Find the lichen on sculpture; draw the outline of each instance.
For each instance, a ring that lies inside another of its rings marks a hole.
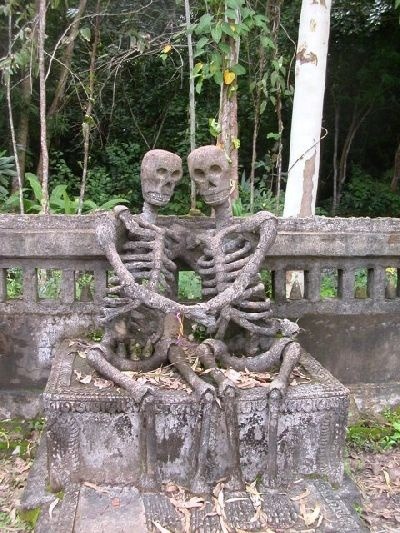
[[[154,447],[155,403],[157,391],[125,375],[124,371],[148,372],[170,363],[200,399],[202,413],[195,453],[196,458],[190,490],[195,493],[207,493],[210,489],[207,473],[207,460],[212,430],[212,411],[223,408],[231,465],[227,486],[233,490],[244,490],[240,461],[238,416],[236,410],[236,387],[223,370],[268,372],[275,368],[278,372],[270,386],[270,398],[268,442],[269,460],[264,485],[273,489],[277,483],[277,432],[279,413],[292,371],[300,358],[300,346],[293,339],[298,330],[297,325],[287,320],[273,318],[259,273],[266,255],[276,236],[276,218],[268,212],[261,212],[243,219],[233,219],[230,203],[230,166],[223,150],[215,146],[204,146],[193,151],[188,158],[189,171],[204,202],[214,208],[211,229],[197,230],[195,240],[183,220],[172,227],[158,222],[158,209],[167,204],[183,172],[180,157],[163,150],[152,150],[145,155],[141,169],[141,178],[144,203],[142,214],[133,216],[125,206],[114,209],[115,222],[110,221],[98,229],[99,240],[114,271],[110,293],[105,302],[102,320],[106,331],[103,341],[88,352],[87,361],[101,374],[128,391],[140,406],[141,418],[145,434],[141,441],[141,455],[146,458],[142,466],[141,487],[146,490],[159,489],[160,481]],[[176,297],[176,278],[181,264],[190,264],[202,281],[202,300],[192,305],[180,303]],[[207,328],[207,338],[201,343],[189,340],[184,333],[182,323],[184,318],[196,325],[201,324]],[[132,359],[129,350],[132,339],[136,340],[141,337],[144,358]],[[193,370],[189,356],[197,357],[206,374],[200,375]],[[125,234],[121,241],[117,228]]]

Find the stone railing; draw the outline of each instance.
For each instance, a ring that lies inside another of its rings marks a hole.
[[[280,219],[278,236],[265,261],[265,270],[270,272],[272,301],[275,314],[299,320],[303,330],[301,343],[341,380],[360,388],[362,383],[372,383],[375,397],[390,389],[393,401],[400,400],[397,384],[400,379],[400,366],[398,321],[400,317],[400,293],[397,281],[400,264],[400,219],[348,219],[316,217],[312,219]],[[9,391],[14,405],[18,394],[23,404],[27,388],[41,388],[46,380],[51,362],[53,345],[67,332],[77,334],[92,327],[107,286],[108,263],[96,241],[95,224],[111,213],[86,216],[0,216],[0,390]],[[60,288],[49,298],[47,294],[41,295],[40,287],[42,272],[56,272]],[[304,290],[287,295],[287,272],[293,272],[304,280]],[[6,272],[10,269],[22,276],[22,290],[9,299],[11,278]],[[195,231],[209,225],[208,218],[185,219],[185,223]],[[332,297],[326,298],[321,290],[327,273],[334,282]],[[86,290],[78,289],[80,276],[90,274],[90,287]],[[366,281],[365,288],[357,287],[357,280],[361,274]]]

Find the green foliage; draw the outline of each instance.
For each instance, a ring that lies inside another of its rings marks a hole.
[[[211,79],[218,85],[231,85],[234,91],[234,83],[238,76],[246,75],[246,69],[243,64],[230,64],[228,59],[230,52],[230,42],[239,40],[246,37],[255,28],[268,29],[267,21],[264,15],[259,14],[243,0],[228,0],[227,2],[219,0],[210,4],[210,11],[203,14],[194,26],[194,33],[198,38],[195,46],[194,57],[199,58],[194,67],[192,74],[196,81],[196,92],[201,93],[204,81]]]
[[[23,510],[18,511],[19,516],[23,522],[25,522],[26,526],[30,528],[30,529],[34,528],[39,517],[41,512],[41,508],[39,507],[37,508],[32,509],[21,511]]]
[[[50,213],[57,214],[77,214],[79,206],[79,197],[71,198],[68,194],[67,189],[68,185],[64,184],[60,184],[55,186],[50,195],[49,199]],[[30,187],[24,189],[24,207],[25,213],[29,214],[40,213],[42,210],[44,197],[41,184],[36,175],[30,173],[26,173],[25,178],[28,182]],[[107,210],[112,209],[115,205],[128,202],[125,198],[113,198],[98,206],[94,201],[88,199],[83,201],[83,212]],[[18,210],[19,206],[19,194],[14,192],[5,202],[2,209],[6,211]]]
[[[7,269],[6,283],[7,291],[7,298],[10,299],[20,298],[22,295],[22,283],[23,273],[21,268],[17,267],[12,267],[14,268]]]
[[[42,269],[38,269],[37,273],[38,281],[38,294],[39,298],[44,299],[57,299],[60,295],[62,275],[62,271],[53,269],[48,270]]]
[[[390,183],[377,180],[366,174],[358,165],[353,165],[350,179],[344,191],[340,207],[340,214],[346,216],[363,216],[376,217],[381,216],[396,217],[400,217],[400,196],[390,190]]]
[[[337,296],[337,278],[334,272],[330,269],[325,269],[322,273],[321,279],[320,290],[320,296],[325,299],[329,298],[333,298]]]
[[[31,440],[33,436],[33,431],[39,431],[43,428],[44,420],[42,419],[25,420],[17,419],[0,420],[0,458],[6,456],[15,455],[26,458],[31,457],[32,444]]]
[[[140,179],[140,163],[143,153],[139,144],[126,142],[114,142],[107,146],[103,154],[96,158],[99,162],[90,169],[88,173],[87,195],[94,203],[102,205],[114,195],[123,195],[129,203],[133,210],[137,210],[140,208],[142,201]]]
[[[201,299],[201,280],[198,274],[192,271],[179,271],[178,293],[178,297],[183,300],[194,299]]]
[[[6,156],[4,151],[0,151],[0,201],[8,196],[8,190],[10,179],[16,175],[15,167],[14,158],[13,156]]]
[[[347,436],[347,441],[350,447],[360,448],[367,451],[380,451],[391,448],[396,447],[400,445],[400,407],[393,410],[387,410],[384,414],[382,423],[365,420],[348,427]]]
[[[277,199],[269,188],[268,189],[264,183],[259,183],[255,189],[254,194],[254,211],[255,213],[262,210],[268,211],[278,216],[282,215],[284,204],[284,197],[282,193],[279,199],[279,203],[277,205]],[[250,205],[250,183],[246,180],[243,174],[239,187],[239,198],[233,203],[232,208],[234,216],[245,216],[251,214]]]

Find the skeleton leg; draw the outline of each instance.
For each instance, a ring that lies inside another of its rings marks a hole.
[[[231,356],[228,352],[221,349],[216,354],[217,359],[226,367],[239,371],[245,371],[245,369],[255,372],[263,372],[270,369],[279,364],[282,352],[287,344],[291,343],[290,339],[281,339],[276,341],[274,345],[268,351],[252,357],[241,357]]]
[[[111,364],[107,360],[104,355],[103,350],[99,347],[94,347],[87,352],[86,358],[91,367],[95,369],[96,371],[107,379],[113,382],[123,388],[128,392],[129,392],[134,399],[136,403],[140,403],[145,395],[150,389],[146,386],[137,384],[133,379],[126,376]]]
[[[215,352],[222,351],[226,351],[226,347],[224,343],[212,339],[208,339],[198,347],[196,352],[200,361],[206,369],[210,370],[210,375],[214,381],[218,384],[219,392],[222,402],[226,422],[229,450],[232,461],[228,486],[229,490],[238,491],[243,490],[244,485],[241,472],[240,463],[239,432],[238,419],[236,401],[236,388],[233,382],[226,377],[216,366],[216,361]]]
[[[211,425],[211,421],[215,407],[214,397],[215,395],[215,390],[213,386],[205,382],[197,376],[187,361],[185,353],[181,347],[175,344],[170,346],[169,355],[169,360],[174,365],[185,380],[200,398],[201,408],[201,414],[200,431],[197,440],[194,452],[194,456],[196,461],[195,474],[190,487],[192,492],[200,494],[207,493],[209,489],[209,485],[206,478],[206,464],[209,445]]]
[[[156,491],[160,490],[161,482],[157,458],[156,440],[155,411],[155,398],[153,394],[148,394],[143,400],[140,406],[139,410],[140,430],[139,441],[141,465],[140,488],[145,491]]]
[[[264,479],[264,483],[267,487],[267,491],[265,499],[265,510],[270,524],[279,527],[289,527],[295,523],[297,516],[293,504],[285,494],[281,494],[277,492],[278,480],[278,429],[279,417],[285,395],[289,382],[291,372],[297,363],[300,357],[300,345],[295,342],[291,342],[285,346],[282,356],[282,361],[279,374],[271,384],[271,389],[269,397],[268,441],[268,451],[267,480]]]

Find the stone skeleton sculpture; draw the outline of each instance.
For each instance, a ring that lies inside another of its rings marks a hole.
[[[157,368],[169,360],[202,400],[204,413],[215,407],[215,394],[220,396],[225,414],[228,438],[232,454],[230,487],[236,491],[243,487],[238,444],[239,434],[234,398],[236,394],[235,386],[217,366],[243,370],[266,371],[275,366],[281,367],[279,373],[271,385],[269,432],[269,460],[268,486],[276,486],[276,471],[277,423],[280,406],[287,388],[290,374],[300,355],[299,345],[290,338],[297,332],[297,326],[289,321],[273,319],[258,274],[266,253],[276,237],[276,220],[270,213],[262,212],[238,221],[233,221],[229,202],[230,184],[229,164],[222,149],[210,146],[197,149],[189,155],[189,170],[205,202],[215,209],[215,228],[200,233],[197,243],[201,250],[196,269],[202,280],[204,302],[189,306],[173,300],[176,267],[175,255],[185,254],[187,235],[183,228],[165,228],[157,225],[157,209],[168,202],[182,173],[180,157],[161,150],[148,151],[143,161],[141,172],[144,207],[141,216],[132,216],[126,208],[116,208],[116,215],[129,234],[119,254],[116,247],[117,237],[113,223],[99,228],[98,237],[116,274],[117,287],[110,289],[118,295],[106,301],[105,321],[115,326],[106,328],[108,332],[101,344],[90,351],[88,361],[99,372],[129,391],[141,405],[142,425],[146,428],[142,451],[146,457],[142,487],[154,490],[158,484],[154,445],[154,392],[125,376],[120,370],[148,371]],[[157,332],[149,335],[153,355],[137,362],[127,358],[124,349],[117,350],[127,333],[124,325],[118,342],[115,325],[128,316],[136,326],[143,320],[143,314],[154,313],[158,319]],[[197,448],[197,465],[191,488],[193,492],[207,492],[205,465],[211,429],[209,416],[203,416],[199,442]],[[206,326],[212,336],[197,347],[181,336],[179,314]],[[187,350],[194,351],[218,389],[198,376],[187,361]],[[238,357],[231,353],[231,345],[226,338],[231,325],[237,327],[232,339],[247,337],[245,344],[249,348]],[[273,341],[269,350],[262,350],[263,340],[275,337],[277,333],[283,334],[283,339]],[[145,278],[147,285],[140,284]]]
[[[222,308],[215,326],[208,330],[213,334],[213,338],[206,339],[196,350],[199,359],[218,384],[220,372],[217,365],[239,371],[265,372],[279,367],[279,373],[270,386],[268,442],[269,458],[267,472],[267,477],[264,481],[264,486],[274,490],[277,486],[277,466],[278,422],[281,405],[289,383],[290,375],[300,358],[301,353],[299,344],[292,339],[298,332],[298,325],[285,319],[281,320],[271,318],[270,301],[265,299],[265,290],[258,273],[248,280],[248,286],[241,299]],[[189,171],[203,200],[215,210],[215,228],[204,237],[204,253],[198,261],[198,272],[201,277],[204,297],[213,296],[226,289],[233,282],[243,266],[251,259],[252,244],[242,232],[237,231],[233,222],[230,204],[230,170],[228,161],[223,150],[215,146],[204,146],[193,151],[188,158]],[[270,492],[271,516],[275,521],[291,523],[291,506],[287,501],[282,506],[282,499],[278,498],[273,501],[274,494]],[[239,435],[237,416],[231,402],[226,414],[228,434]],[[240,480],[240,459],[236,445],[236,453],[232,453],[234,464],[233,473],[235,481]],[[233,336],[230,343],[224,342],[230,323],[239,328],[239,333]],[[233,399],[236,394],[231,384],[224,384],[222,392],[223,397],[227,394]],[[276,218],[270,215],[270,227],[274,240],[276,233]],[[231,354],[228,344],[241,353],[241,358]],[[265,344],[267,339],[268,350],[261,349],[261,344]],[[207,442],[211,435],[206,435],[203,442]],[[238,337],[246,342],[237,342]],[[280,339],[276,338],[277,334],[282,335]]]

